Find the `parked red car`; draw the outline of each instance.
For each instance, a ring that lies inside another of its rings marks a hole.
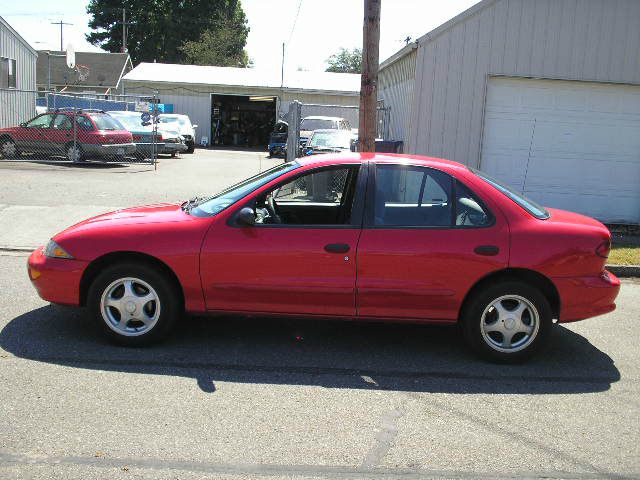
[[[61,111],[41,114],[31,120],[16,127],[0,129],[0,155],[6,159],[16,158],[23,152],[28,153],[43,154],[47,156],[63,156],[72,161],[77,162],[89,158],[111,159],[118,160],[134,153],[135,149],[131,133],[127,131],[116,121],[104,112],[75,110],[77,111]],[[74,128],[74,118],[76,123]]]
[[[145,344],[161,338],[179,321],[183,312],[282,315],[402,322],[461,323],[466,340],[479,353],[493,360],[510,361],[526,358],[545,342],[555,320],[571,322],[613,311],[620,281],[603,267],[610,248],[610,232],[598,221],[574,213],[541,207],[480,172],[450,161],[414,156],[370,154],[319,155],[275,167],[208,198],[122,210],[89,219],[58,234],[45,247],[37,249],[29,258],[29,275],[41,298],[58,304],[85,305],[111,338],[123,344]]]

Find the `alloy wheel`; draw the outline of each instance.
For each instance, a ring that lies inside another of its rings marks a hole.
[[[132,277],[126,277],[114,281],[105,288],[100,301],[100,309],[102,316],[108,327],[117,333],[124,336],[138,336],[146,333],[154,327],[157,322],[161,312],[161,303],[158,295],[151,285],[140,279]]]
[[[538,311],[532,302],[520,295],[504,295],[490,302],[483,312],[480,320],[482,337],[486,344],[496,351],[504,353],[514,353],[525,349],[536,339],[540,326],[540,317]]]
[[[16,144],[12,141],[6,141],[2,143],[0,147],[3,158],[8,158],[16,156],[17,152]]]

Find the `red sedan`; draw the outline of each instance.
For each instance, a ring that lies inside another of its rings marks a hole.
[[[280,165],[207,198],[197,198],[181,204],[163,204],[122,210],[89,219],[56,235],[45,247],[35,250],[29,260],[29,275],[40,296],[50,302],[86,307],[111,339],[130,345],[146,344],[165,336],[181,318],[183,312],[305,316],[356,320],[461,324],[466,340],[475,351],[493,360],[512,361],[526,358],[544,344],[555,321],[571,322],[613,311],[621,282],[603,268],[610,248],[610,234],[606,227],[594,219],[561,210],[545,209],[483,173],[454,162],[426,157],[364,154],[322,155]]]

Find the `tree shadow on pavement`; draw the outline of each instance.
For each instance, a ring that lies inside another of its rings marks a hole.
[[[328,388],[349,388],[423,392],[511,394],[567,394],[605,391],[621,377],[612,359],[581,336],[562,326],[557,326],[546,351],[523,365],[496,365],[476,359],[463,344],[458,328],[441,326],[290,320],[259,318],[184,318],[171,338],[159,345],[145,348],[124,348],[107,343],[95,323],[88,319],[84,310],[47,306],[30,311],[11,320],[0,333],[0,347],[19,358],[86,369],[188,377],[194,378],[203,391],[214,392],[218,382],[322,386]]]

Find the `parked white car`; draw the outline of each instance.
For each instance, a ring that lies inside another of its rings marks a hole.
[[[190,119],[187,115],[177,114],[160,114],[158,117],[158,129],[162,130],[165,128],[174,131],[178,131],[182,136],[187,147],[187,153],[193,153],[195,146],[197,124],[192,124]]]
[[[349,121],[344,118],[339,117],[321,116],[308,116],[303,118],[300,124],[300,146],[303,147],[307,144],[307,142],[313,131],[323,129],[345,130],[350,131],[351,127]]]

